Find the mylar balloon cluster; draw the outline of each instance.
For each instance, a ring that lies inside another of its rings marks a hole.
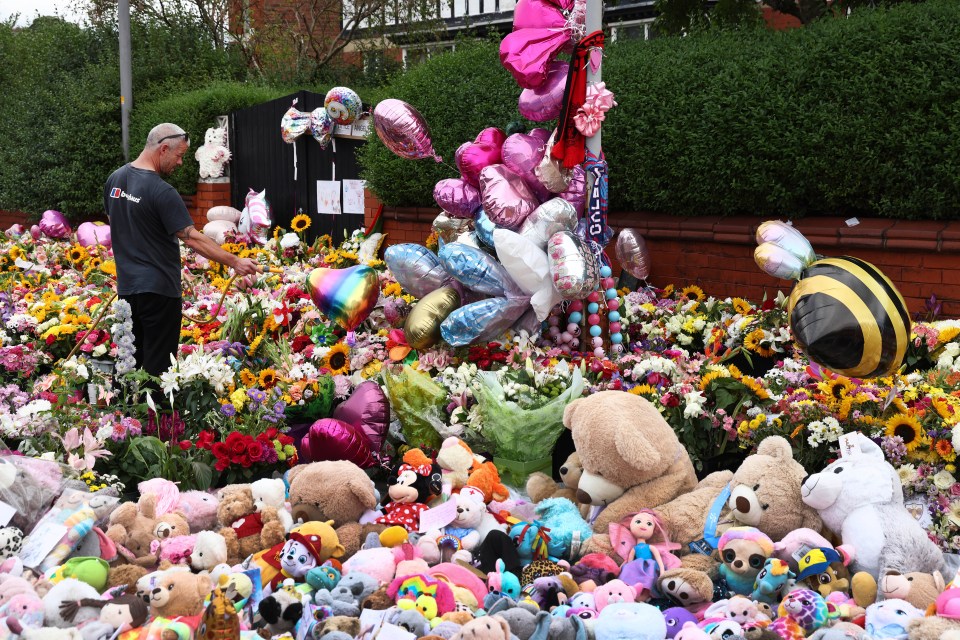
[[[514,11],[514,30],[502,40],[500,48],[501,63],[512,74],[519,85],[525,89],[537,89],[546,82],[550,63],[563,51],[569,51],[572,47],[571,35],[577,33],[582,26],[584,15],[579,12],[563,13],[573,7],[573,3],[563,0],[556,2],[549,0],[519,0]]]
[[[285,113],[281,120],[281,135],[284,142],[292,144],[301,136],[308,132],[312,135],[322,148],[326,148],[331,139],[335,124],[324,107],[319,107],[311,112],[302,112],[295,108],[296,99],[293,104]]]
[[[755,253],[756,262],[766,272],[777,277],[798,279],[788,301],[790,324],[796,342],[811,360],[831,370],[846,376],[864,378],[889,375],[901,366],[911,332],[911,321],[903,298],[891,281],[874,265],[853,257],[824,258],[819,260],[805,237],[790,225],[775,221],[763,223],[757,231],[758,248]]]
[[[378,384],[371,381],[365,381],[358,386],[346,401],[337,406],[331,418],[320,419],[312,424],[307,434],[302,437],[300,450],[308,462],[331,460],[348,460],[365,469],[376,464],[390,420],[390,412],[388,400]]]
[[[246,197],[244,209],[240,211],[230,206],[219,206],[211,208],[207,213],[208,222],[203,229],[203,233],[221,245],[225,242],[227,233],[240,233],[246,235],[260,244],[265,244],[267,240],[267,234],[272,224],[270,205],[266,197],[266,189],[260,192],[250,189]]]

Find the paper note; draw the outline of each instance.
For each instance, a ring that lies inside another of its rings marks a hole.
[[[838,441],[841,458],[846,458],[857,455],[862,453],[857,436],[857,432],[847,433],[840,437]]]
[[[365,202],[364,193],[365,181],[344,179],[343,182],[343,214],[363,214]]]
[[[341,185],[339,181],[331,180],[333,181],[317,180],[317,210],[319,214],[333,214],[338,215],[342,212],[341,205]]]
[[[432,530],[441,529],[453,522],[457,515],[457,503],[455,499],[451,499],[434,508],[421,512],[420,517],[420,527],[419,531],[422,533]]]
[[[12,518],[16,513],[16,509],[12,506],[4,502],[0,501],[0,527],[7,526]]]
[[[37,567],[56,546],[68,531],[67,527],[52,523],[44,526],[42,530],[35,530],[26,540],[20,554],[23,565],[31,569]]]
[[[372,119],[368,116],[362,116],[352,123],[351,136],[365,138],[372,132]]]
[[[390,624],[383,624],[375,637],[379,640],[416,640],[416,635],[396,625]]]
[[[859,225],[859,221],[857,217],[853,217],[846,220],[845,223],[848,227],[851,227]]]

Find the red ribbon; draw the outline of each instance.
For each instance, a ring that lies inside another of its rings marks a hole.
[[[576,46],[572,55],[564,96],[564,102],[558,124],[558,131],[550,157],[562,162],[564,167],[570,169],[583,163],[585,156],[585,138],[575,126],[574,118],[586,99],[587,68],[591,50],[604,47],[604,36],[602,31],[595,31],[582,39]]]

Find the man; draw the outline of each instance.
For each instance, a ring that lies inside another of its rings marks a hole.
[[[201,255],[231,268],[240,277],[261,271],[255,260],[239,258],[225,251],[211,239],[196,230],[182,198],[172,186],[163,180],[182,164],[182,159],[189,147],[188,135],[177,125],[166,123],[155,126],[149,133],[144,149],[134,161],[121,167],[108,178],[104,190],[104,207],[110,221],[113,248],[117,269],[117,289],[119,297],[131,304],[136,365],[157,377],[170,366],[170,357],[179,347],[182,304],[180,241]]]

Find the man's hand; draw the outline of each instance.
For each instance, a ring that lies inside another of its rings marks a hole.
[[[247,276],[262,272],[262,270],[259,264],[250,258],[237,258],[233,265],[231,265],[237,276]]]

